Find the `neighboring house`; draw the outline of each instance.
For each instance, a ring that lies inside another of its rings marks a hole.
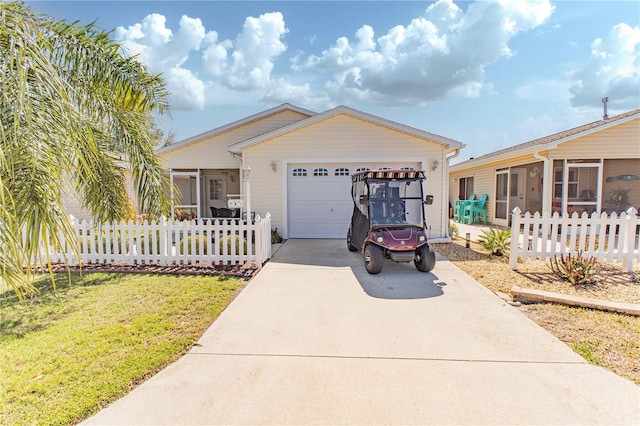
[[[489,198],[486,205],[489,222],[498,225],[508,225],[514,208],[519,207],[521,211],[540,212],[620,212],[632,207],[640,210],[640,108],[629,112],[491,153],[450,166],[450,204],[454,204],[456,199],[466,199],[472,194],[488,194]]]
[[[345,238],[353,208],[350,191],[350,175],[357,171],[370,168],[410,168],[427,170],[425,193],[435,195],[434,205],[426,206],[427,222],[431,229],[431,239],[447,237],[448,221],[448,161],[464,146],[459,142],[343,106],[317,113],[288,104],[278,106],[163,148],[158,151],[175,185],[180,189],[181,197],[173,211],[189,211],[201,218],[212,217],[216,209],[228,207],[228,200],[237,198],[243,201],[242,207],[260,215],[271,213],[273,226],[286,238]],[[245,181],[246,170],[251,170]]]
[[[62,193],[64,211],[78,220],[91,221],[93,218],[91,213],[87,208],[83,206],[79,194],[74,189],[71,182],[71,179],[67,179],[67,183]],[[125,171],[125,183],[127,192],[132,204],[132,212],[136,212],[137,200],[135,186],[130,173],[127,168]],[[125,169],[128,165],[123,162],[119,165]]]

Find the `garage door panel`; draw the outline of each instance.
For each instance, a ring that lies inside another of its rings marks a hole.
[[[287,184],[288,233],[290,238],[345,238],[348,229],[353,208],[353,203],[351,199],[351,181],[350,174],[355,173],[358,168],[369,167],[373,168],[382,167],[398,168],[403,167],[416,167],[416,164],[387,164],[341,163],[333,164],[294,164],[289,166]],[[326,169],[328,176],[313,176],[315,169]],[[335,174],[344,174],[339,177]]]

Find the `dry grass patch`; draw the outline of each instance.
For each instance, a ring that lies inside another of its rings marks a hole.
[[[605,264],[592,284],[573,285],[555,275],[545,263],[540,261],[528,261],[519,263],[517,271],[512,271],[509,266],[507,257],[489,256],[479,244],[473,242],[468,250],[463,239],[455,238],[452,243],[432,244],[433,249],[489,289],[509,294],[513,286],[521,287],[618,302],[640,304],[640,284],[638,280],[639,270],[630,273],[623,272],[618,264]],[[564,342],[589,362],[607,368],[615,373],[640,384],[640,318],[627,315],[552,304],[533,304],[519,308],[523,313]]]

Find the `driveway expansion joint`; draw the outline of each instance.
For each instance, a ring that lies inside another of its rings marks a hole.
[[[263,357],[286,358],[303,358],[334,359],[371,360],[408,361],[425,361],[448,362],[489,363],[512,364],[537,364],[542,365],[546,364],[561,365],[590,365],[585,361],[548,361],[526,360],[499,360],[483,359],[461,358],[439,358],[417,357],[366,356],[328,355],[297,354],[255,353],[234,353],[212,352],[190,352],[186,355],[207,356],[219,356],[230,357],[234,356],[243,357]]]

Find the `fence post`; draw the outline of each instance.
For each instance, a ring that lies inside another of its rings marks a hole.
[[[626,213],[623,226],[621,226],[621,233],[620,238],[623,238],[623,256],[622,267],[625,272],[631,272],[633,263],[635,244],[636,224],[638,217],[638,212],[635,208],[631,207]]]
[[[510,248],[510,252],[509,265],[512,270],[517,270],[518,246],[520,229],[521,221],[521,211],[517,206],[512,213],[511,237]]]
[[[264,238],[262,230],[263,224],[263,219],[258,215],[256,215],[253,226],[252,227],[255,234],[255,266],[258,270],[261,267],[263,254],[263,238]]]
[[[263,243],[263,262],[267,260],[271,259],[272,254],[271,233],[271,213],[267,212],[264,219],[264,230],[267,236]]]

